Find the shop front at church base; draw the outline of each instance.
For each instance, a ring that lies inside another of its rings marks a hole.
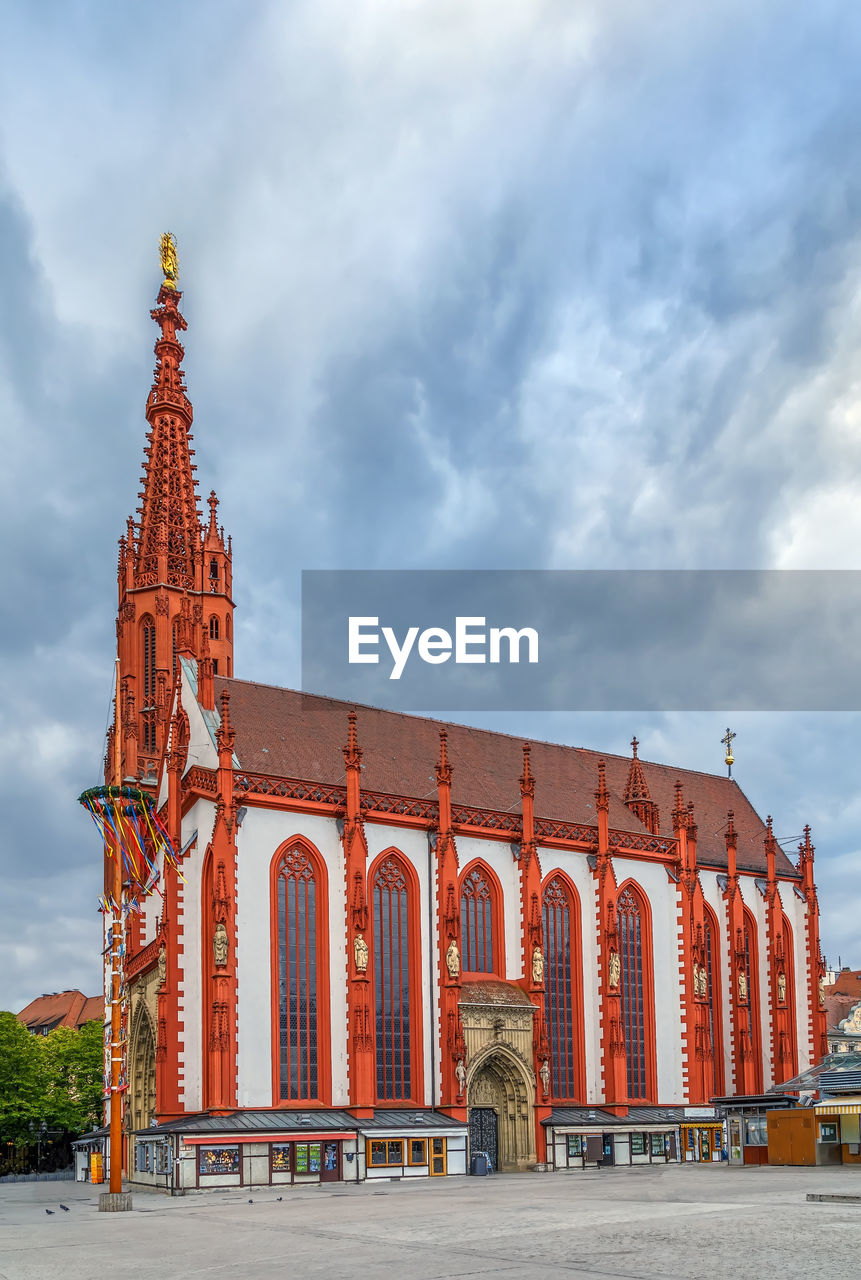
[[[348,1112],[331,1110],[301,1112],[276,1110],[237,1111],[227,1115],[193,1115],[135,1132],[132,1138],[128,1182],[179,1192],[236,1187],[287,1186],[333,1182],[352,1182],[466,1174],[467,1126],[433,1110],[379,1110],[371,1117],[356,1118]]]

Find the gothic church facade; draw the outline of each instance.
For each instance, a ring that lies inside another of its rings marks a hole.
[[[234,673],[232,547],[218,523],[215,493],[202,520],[191,447],[192,408],[183,383],[180,293],[167,278],[152,314],[159,328],[140,505],[119,546],[119,700],[108,751],[122,760],[122,777],[153,789],[181,859],[181,872],[162,867],[158,889],[126,931],[126,979],[130,1002],[126,1119],[129,1178],[178,1188],[464,1173],[478,1151],[499,1171],[606,1162],[606,1129],[627,1161],[677,1158],[678,1127],[687,1116],[709,1117],[713,1097],[760,1092],[797,1074],[823,1051],[824,1025],[813,847],[808,830],[793,864],[733,780],[640,760],[636,738],[625,759],[324,699],[238,679]]]

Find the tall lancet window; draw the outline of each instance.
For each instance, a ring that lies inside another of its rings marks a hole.
[[[461,886],[461,933],[463,952],[463,964],[466,971],[489,973],[494,972],[494,894],[489,878],[479,865],[467,871]]]
[[[716,920],[711,910],[706,907],[704,925],[704,945],[707,980],[708,1012],[708,1030],[713,1066],[711,1084],[714,1096],[723,1096],[723,1054],[721,1013],[719,931]]]
[[[551,1095],[558,1100],[574,1101],[582,1098],[584,1085],[582,1074],[583,1049],[582,1042],[583,1035],[581,1001],[582,995],[577,978],[580,965],[579,911],[577,901],[563,879],[557,875],[548,883],[543,896],[543,935],[546,967],[545,1006],[551,1053]]]
[[[318,1074],[318,936],[320,932],[318,916],[318,888],[314,865],[309,855],[300,845],[282,854],[277,870],[276,889],[278,966],[278,1020],[280,1097],[282,1101],[312,1100],[319,1097]]]
[[[743,965],[746,981],[746,994],[743,1005],[753,1055],[755,1088],[759,1092],[762,1088],[762,1057],[759,1004],[758,960],[755,922],[749,911],[745,907],[743,942],[744,948]]]
[[[648,1092],[648,1054],[645,997],[645,944],[642,912],[640,903],[630,888],[625,888],[618,898],[617,914],[620,950],[622,1015],[627,1065],[627,1089],[629,1098],[637,1100],[646,1099]]]
[[[374,973],[375,995],[376,1085],[378,1101],[407,1100],[412,1096],[410,956],[410,915],[409,886],[404,867],[395,856],[385,857],[378,867],[373,882]]]

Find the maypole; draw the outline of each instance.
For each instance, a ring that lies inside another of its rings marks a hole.
[[[142,910],[142,900],[156,888],[159,872],[159,859],[176,866],[178,860],[169,836],[157,813],[151,795],[139,788],[121,785],[121,762],[118,726],[120,701],[119,666],[117,661],[115,727],[110,765],[111,785],[92,788],[81,794],[79,801],[91,815],[101,836],[107,858],[112,859],[111,888],[99,906],[110,919],[110,997],[109,1068],[105,1083],[109,1098],[109,1191],[100,1196],[99,1209],[107,1211],[123,1211],[131,1208],[131,1195],[122,1191],[122,1141],[123,1095],[127,1088],[123,1067],[125,1055],[125,1032],[123,1014],[126,996],[123,974],[123,923],[128,912]]]

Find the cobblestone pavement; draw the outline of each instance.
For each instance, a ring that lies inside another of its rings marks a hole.
[[[204,1280],[381,1277],[409,1280],[499,1276],[528,1280],[551,1280],[555,1277],[767,1277],[840,1280],[861,1276],[861,1204],[807,1203],[807,1192],[861,1195],[861,1168],[784,1169],[691,1166],[431,1180],[417,1182],[212,1192],[171,1199],[159,1193],[135,1190],[131,1214],[98,1214],[97,1188],[68,1182],[0,1185],[0,1276],[3,1280],[182,1279]]]

